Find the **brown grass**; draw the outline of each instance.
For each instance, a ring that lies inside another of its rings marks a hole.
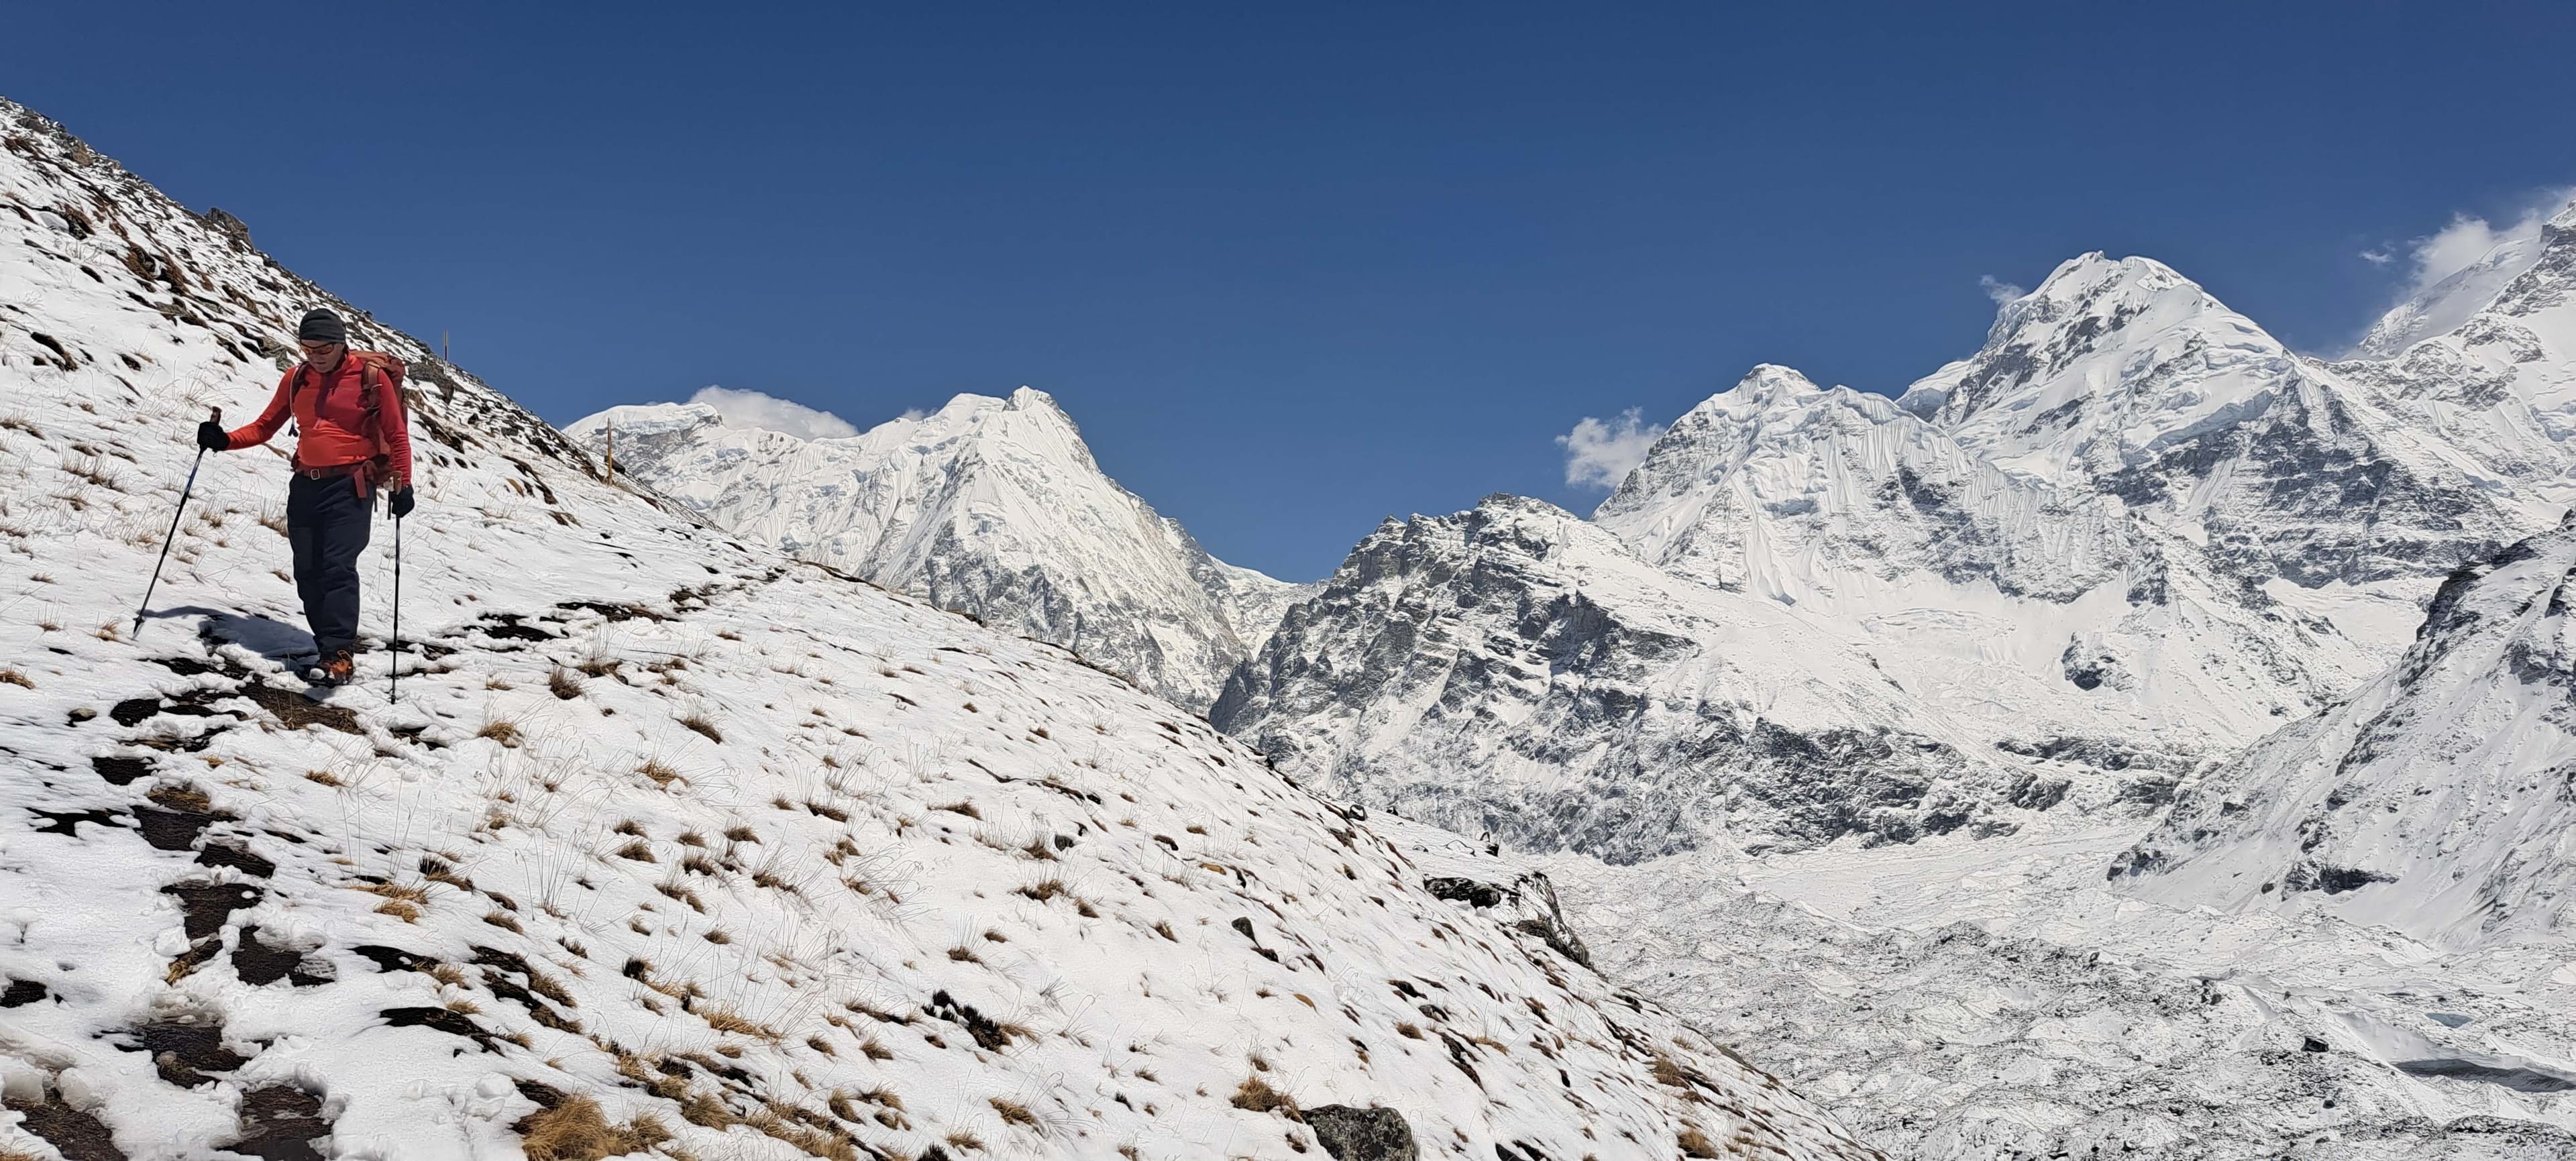
[[[667,787],[669,783],[680,778],[680,774],[673,768],[657,759],[644,762],[638,769],[638,773],[653,781],[658,786]]]
[[[308,780],[330,788],[339,788],[344,785],[343,781],[329,772],[316,770],[307,772],[304,777]]]
[[[530,1115],[512,1126],[523,1135],[522,1146],[529,1161],[595,1161],[641,1151],[670,1139],[670,1134],[651,1116],[639,1116],[623,1127],[609,1124],[594,1101],[587,1096],[569,1096],[550,1108]]]
[[[1298,1115],[1296,1104],[1292,1099],[1274,1089],[1257,1075],[1246,1077],[1229,1101],[1234,1107],[1261,1113],[1279,1112],[1295,1120]]]
[[[389,900],[375,907],[375,912],[394,916],[406,922],[415,922],[420,914],[419,909],[413,904],[399,900]]]
[[[1040,1124],[1037,1118],[1026,1106],[1002,1098],[990,1098],[988,1102],[1006,1123],[1028,1128],[1033,1131],[1038,1129]]]
[[[952,804],[933,806],[933,810],[950,812],[981,821],[983,817],[978,808],[970,802],[961,802]]]
[[[1060,878],[1051,878],[1016,889],[1015,893],[1037,901],[1043,902],[1068,893],[1068,889]]]
[[[1714,1159],[1723,1157],[1714,1144],[1698,1128],[1685,1126],[1677,1136],[1676,1144],[1686,1158]]]
[[[560,700],[572,700],[581,696],[582,688],[580,681],[569,671],[561,667],[556,667],[548,674],[548,689]]]
[[[486,724],[476,733],[477,737],[493,740],[505,747],[516,748],[522,736],[515,723],[505,720],[496,720]]]
[[[14,685],[31,690],[36,688],[34,682],[19,670],[13,669],[0,669],[0,684]]]
[[[713,1004],[700,1004],[694,1012],[712,1028],[718,1031],[749,1035],[773,1041],[780,1039],[780,1034],[721,1005]]]
[[[712,742],[720,744],[724,741],[721,733],[713,723],[702,714],[693,713],[677,720],[679,724],[702,735]]]
[[[960,946],[948,949],[947,955],[950,960],[958,962],[970,962],[980,964],[984,961],[969,947]]]
[[[651,863],[657,861],[648,844],[639,839],[627,843],[616,852],[617,856],[631,860]]]

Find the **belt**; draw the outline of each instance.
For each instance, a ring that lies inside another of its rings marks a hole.
[[[310,479],[319,480],[335,478],[355,474],[364,469],[366,465],[362,462],[309,468],[299,466],[293,469],[296,474]]]

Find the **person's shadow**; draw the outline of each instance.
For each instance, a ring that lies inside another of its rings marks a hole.
[[[210,651],[224,644],[238,644],[269,660],[283,663],[317,654],[315,643],[309,632],[263,616],[197,606],[183,606],[144,613],[146,619],[169,619],[190,616],[199,617],[198,636]]]

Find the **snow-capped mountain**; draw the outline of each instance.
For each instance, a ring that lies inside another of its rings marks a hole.
[[[1004,634],[709,528],[689,511],[600,478],[594,460],[506,398],[361,314],[356,337],[412,362],[421,507],[405,522],[402,700],[386,700],[384,651],[367,655],[364,683],[316,703],[286,681],[279,658],[301,645],[280,514],[282,452],[205,456],[141,634],[128,630],[209,406],[239,413],[266,400],[299,310],[327,296],[25,109],[0,101],[0,561],[0,971],[0,1155],[55,1159],[610,1157],[1126,1158],[1873,1157],[1809,1102],[1566,956],[1567,943],[1432,882],[1369,822],[1301,791],[1244,748],[1051,646]],[[364,565],[367,639],[385,641],[391,526]]]
[[[2218,574],[2252,589],[2283,580],[2304,588],[2432,579],[2554,522],[2556,511],[2433,432],[2422,431],[2380,406],[2376,393],[2347,383],[2321,363],[2301,358],[2193,282],[2153,260],[2089,254],[2062,264],[2039,288],[2003,306],[1982,350],[1916,383],[1898,402],[2005,471],[2118,499],[2140,518],[2200,543]]]
[[[2355,360],[2386,360],[2395,358],[2419,341],[2453,333],[2499,298],[2509,284],[2540,262],[2547,241],[2543,235],[2507,237],[2468,265],[2445,276],[2389,310],[2368,329],[2347,356]]]
[[[2536,237],[2506,242],[2474,266],[2427,292],[2442,296],[2437,305],[2403,304],[2380,322],[2363,351],[2381,357],[2336,363],[2334,373],[2372,388],[2385,407],[2421,430],[2438,433],[2497,473],[2524,483],[2554,504],[2576,500],[2570,439],[2576,439],[2576,201],[2542,224]],[[2470,310],[2457,326],[2436,331],[2417,325],[2423,318],[2452,316]],[[2500,278],[2492,293],[2479,294]]]
[[[2452,946],[2511,936],[2564,936],[2576,908],[2576,615],[2576,521],[2457,572],[2441,587],[2415,644],[2394,668],[2343,705],[2269,737],[2184,790],[2160,824],[2121,859],[2114,872],[2137,877],[2136,893],[2183,906],[2316,908]]]
[[[1762,597],[1710,588],[1655,568],[1602,529],[1541,501],[1499,495],[1462,514],[1387,522],[1308,600],[1292,608],[1258,658],[1238,671],[1209,719],[1301,776],[1319,778],[1334,792],[1472,835],[1488,832],[1520,849],[1575,849],[1623,863],[1716,844],[1797,848],[1854,836],[1866,842],[1906,841],[1931,832],[2009,830],[2010,781],[1979,745],[1894,682],[1843,630]]]
[[[2546,251],[2457,332],[2416,343],[2399,360],[2327,364],[2295,355],[2172,270],[2086,256],[2005,307],[1983,351],[1920,382],[1900,403],[1762,368],[1675,422],[1589,523],[1533,501],[1489,499],[1472,513],[1389,523],[1238,672],[1211,718],[1263,748],[1282,768],[1367,802],[1551,854],[1539,865],[1598,961],[1711,1029],[1794,1044],[1787,1075],[1836,1098],[1871,1144],[1935,1161],[2009,1158],[2558,1158],[2576,1154],[2576,978],[2554,903],[2567,879],[2546,792],[2558,759],[2507,750],[2562,689],[2511,672],[2547,667],[2537,628],[2456,655],[2505,705],[2450,692],[2382,722],[2384,737],[2353,771],[2387,792],[2335,791],[2331,778],[2446,573],[2557,522],[2566,482],[2550,426],[2558,311],[2567,299]],[[2359,885],[2376,871],[2337,836],[2403,834],[2412,858],[2400,883]],[[2531,564],[2512,603],[2527,624],[2574,560]],[[2307,840],[2314,884],[2293,907],[2260,881],[2289,881]],[[1745,741],[1746,722],[1819,758],[1811,766]]]
[[[1864,635],[1881,669],[1919,696],[1995,740],[2091,739],[2178,753],[2241,744],[2315,708],[2372,674],[2384,658],[2319,615],[2284,616],[2270,597],[2250,603],[2236,585],[2219,581],[2196,543],[2133,517],[2118,498],[2005,471],[1883,396],[1819,387],[1787,368],[1762,367],[1679,418],[1592,518],[1663,569],[1728,590],[1768,597]]]
[[[585,418],[565,430],[597,454],[614,438],[617,470],[694,508],[728,530],[1076,652],[1188,707],[1201,710],[1213,700],[1230,668],[1256,651],[1300,588],[1215,559],[1179,526],[1103,475],[1070,417],[1045,393],[1022,387],[1005,399],[961,394],[934,414],[892,420],[856,436],[807,439],[777,431],[727,425],[714,408],[689,403],[618,407]]]

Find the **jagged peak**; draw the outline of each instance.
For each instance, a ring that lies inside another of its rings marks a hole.
[[[2097,250],[2062,262],[2038,288],[2001,305],[1983,347],[1972,357],[1948,365],[1910,386],[1897,407],[1953,431],[1998,401],[2029,387],[2054,381],[2084,360],[2108,353],[2159,348],[2170,352],[2196,348],[2222,348],[2234,351],[2237,362],[2290,364],[2296,358],[2276,339],[2178,271],[2154,259],[2134,256],[2113,260]],[[2088,375],[2086,392],[2099,391],[2119,375]]]
[[[2160,261],[2138,255],[2113,260],[2096,250],[2062,262],[2035,290],[2000,306],[1988,343],[2029,326],[2124,312],[2137,313],[2159,306],[2197,311],[2227,311],[2225,307],[2197,283]]]

